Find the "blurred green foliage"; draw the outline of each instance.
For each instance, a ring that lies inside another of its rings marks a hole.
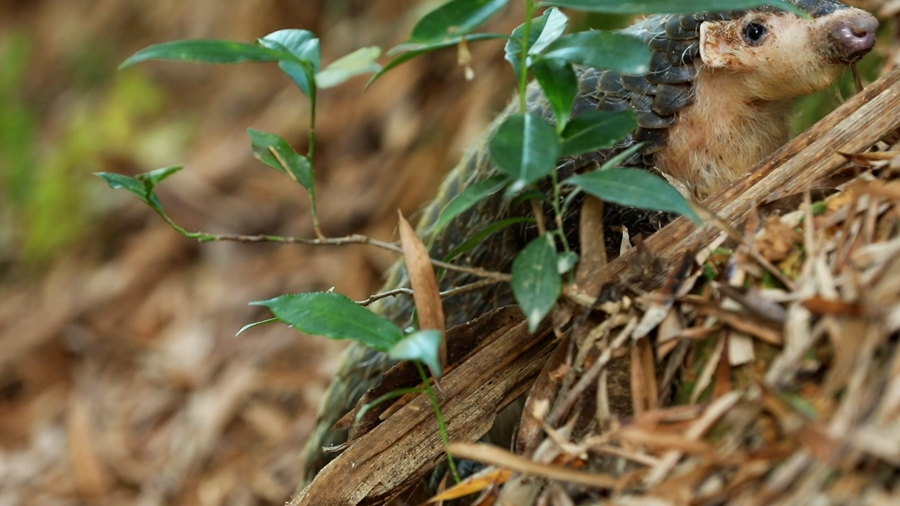
[[[0,40],[0,110],[0,203],[0,262],[39,266],[63,253],[83,236],[86,227],[107,199],[97,197],[96,183],[89,174],[103,168],[105,162],[112,158],[133,159],[136,145],[147,140],[154,125],[150,120],[162,113],[168,101],[164,93],[139,71],[115,72],[115,59],[90,60],[92,79],[85,79],[79,74],[83,61],[72,61],[72,80],[65,91],[48,108],[44,118],[40,118],[38,108],[24,99],[27,74],[32,55],[29,40],[20,32]]]

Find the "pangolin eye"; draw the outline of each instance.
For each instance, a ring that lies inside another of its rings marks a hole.
[[[760,44],[767,33],[767,29],[766,26],[757,22],[751,22],[744,27],[743,34],[744,40],[750,45],[755,46]]]

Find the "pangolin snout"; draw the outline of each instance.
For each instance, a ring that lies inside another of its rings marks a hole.
[[[875,45],[875,33],[878,29],[879,23],[875,17],[865,11],[855,10],[837,20],[831,28],[830,35],[840,56],[840,60],[847,63],[851,63],[861,58]]]

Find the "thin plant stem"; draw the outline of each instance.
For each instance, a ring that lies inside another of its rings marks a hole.
[[[439,430],[448,459],[448,463],[452,476],[457,483],[461,483],[461,479],[458,473],[454,459],[451,453],[448,449],[450,443],[445,421],[441,412],[438,400],[431,385],[430,379],[420,361],[416,360],[414,362],[422,378],[426,394],[428,395],[433,407],[439,427]]]

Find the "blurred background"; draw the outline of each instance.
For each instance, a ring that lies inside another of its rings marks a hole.
[[[170,165],[187,166],[157,190],[170,216],[188,229],[219,233],[261,233],[313,237],[307,199],[301,187],[252,158],[247,127],[283,135],[301,154],[306,148],[308,101],[273,64],[218,66],[156,61],[118,72],[118,63],[146,45],[185,38],[221,38],[250,42],[282,27],[310,29],[321,37],[325,63],[369,44],[388,48],[403,41],[416,20],[441,1],[393,0],[6,0],[0,3],[0,505],[111,504],[284,504],[303,474],[298,454],[315,421],[316,404],[337,364],[341,344],[304,336],[281,325],[267,325],[235,337],[241,326],[267,317],[267,312],[246,303],[291,292],[334,289],[358,300],[376,291],[395,255],[359,245],[339,248],[195,243],[177,234],[134,197],[111,189],[92,172],[109,171],[132,175]],[[502,41],[473,44],[475,80],[467,81],[452,49],[399,66],[364,93],[365,77],[321,94],[317,154],[317,181],[322,228],[329,237],[360,233],[384,240],[395,239],[396,209],[413,218],[450,168],[513,94],[513,78],[504,61]],[[805,100],[796,126],[803,128],[840,101],[835,89]],[[509,33],[522,19],[521,2],[515,2],[487,29]]]

